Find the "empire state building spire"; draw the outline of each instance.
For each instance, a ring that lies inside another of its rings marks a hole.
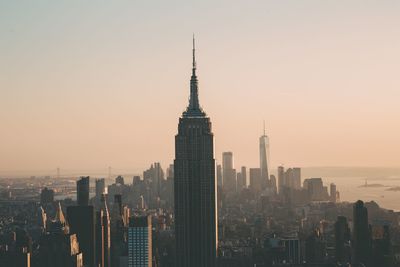
[[[198,91],[198,80],[196,74],[197,65],[196,67],[195,48],[195,39],[193,35],[192,62],[192,74],[190,82],[190,92],[189,105],[183,115],[185,117],[198,117],[205,116],[205,114],[200,106],[199,102]]]

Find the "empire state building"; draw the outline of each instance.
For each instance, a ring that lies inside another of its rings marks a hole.
[[[178,133],[175,137],[174,185],[175,203],[176,267],[216,267],[216,258],[218,234],[217,234],[216,183],[215,177],[214,140],[210,120],[200,106],[198,95],[198,82],[196,74],[195,47],[194,38],[193,41],[193,61],[192,74],[190,82],[190,95],[189,104],[186,110],[179,119]]]

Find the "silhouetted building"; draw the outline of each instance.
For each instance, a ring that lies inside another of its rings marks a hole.
[[[128,267],[152,267],[152,233],[151,216],[144,216],[142,217],[131,217],[130,219],[128,231]]]
[[[337,220],[335,224],[335,259],[337,263],[343,264],[350,263],[351,256],[350,241],[351,240],[350,231],[346,217],[342,216],[338,216]]]
[[[111,247],[110,224],[110,217],[105,194],[102,195],[101,202],[101,207],[100,211],[96,212],[96,266],[107,267],[111,267],[111,259],[110,255],[111,251]]]
[[[372,245],[371,266],[393,266],[392,246],[390,236],[389,225],[387,222],[383,222],[383,224],[376,224],[372,225]]]
[[[42,189],[40,197],[40,203],[43,205],[47,204],[55,202],[54,201],[54,190],[50,189],[49,190],[46,186],[44,189]]]
[[[354,204],[353,209],[353,264],[363,264],[369,266],[370,261],[371,249],[371,235],[369,226],[368,221],[368,211],[363,202],[360,200]]]
[[[80,206],[88,206],[89,204],[89,176],[85,177],[81,177],[81,179],[77,181],[77,204]]]
[[[75,234],[70,234],[69,227],[62,211],[60,203],[57,209],[55,218],[49,224],[48,232],[44,235],[42,237],[39,244],[39,248],[38,259],[40,267],[83,267],[83,255],[80,251],[79,243]]]
[[[179,120],[178,133],[175,138],[175,152],[174,171],[175,177],[174,181],[175,189],[175,225],[176,247],[176,267],[214,267],[216,263],[217,242],[218,238],[217,233],[216,187],[214,149],[213,137],[210,120],[200,106],[198,98],[198,81],[196,76],[195,51],[193,46],[193,64],[192,75],[190,83],[190,96],[189,105]]]
[[[125,209],[122,206],[122,196],[117,194],[118,195],[114,195],[114,200],[110,216],[110,220],[111,226],[110,224],[111,242],[112,246],[111,247],[111,266],[120,266],[120,257],[124,255],[125,249],[124,238],[125,240],[124,233],[125,219],[124,213]]]
[[[95,211],[93,206],[68,206],[67,209],[67,219],[70,229],[70,233],[76,234],[79,244],[81,250],[83,254],[83,258],[85,266],[94,266],[95,262]]]
[[[99,201],[100,203],[101,195],[105,193],[105,179],[103,178],[99,179],[96,179],[95,182],[95,196],[97,201],[98,199],[98,203]]]

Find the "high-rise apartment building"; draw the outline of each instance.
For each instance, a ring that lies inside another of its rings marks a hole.
[[[198,82],[196,74],[195,49],[193,40],[193,63],[192,74],[190,82],[190,96],[189,105],[179,120],[178,133],[175,138],[174,184],[175,204],[176,267],[214,267],[216,263],[217,242],[218,238],[217,231],[217,214],[216,203],[217,197],[215,173],[214,144],[214,140],[210,120],[200,106],[198,95]]]
[[[143,216],[141,217],[131,217],[129,222],[128,233],[128,267],[152,267],[152,231],[151,216]]]

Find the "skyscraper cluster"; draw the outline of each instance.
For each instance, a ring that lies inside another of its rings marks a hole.
[[[143,178],[135,174],[130,185],[121,174],[115,178],[115,182],[106,186],[106,178],[96,179],[92,198],[89,176],[81,177],[76,183],[76,202],[71,199],[55,202],[55,190],[46,187],[40,191],[40,201],[23,203],[16,201],[13,205],[22,212],[16,215],[12,208],[0,209],[0,265],[22,267],[182,267],[313,266],[323,267],[342,266],[391,267],[395,261],[392,242],[396,242],[400,248],[400,237],[391,235],[391,224],[398,228],[400,221],[397,213],[381,209],[374,202],[339,203],[340,195],[335,184],[324,185],[322,178],[309,178],[302,180],[302,171],[299,167],[289,168],[279,166],[275,172],[270,165],[269,138],[264,130],[259,139],[259,166],[235,168],[234,152],[222,152],[222,164],[216,166],[214,151],[214,138],[211,121],[200,105],[194,40],[189,103],[179,120],[177,133],[175,137],[175,160],[164,172],[159,162],[155,162],[143,173]],[[7,225],[7,232],[3,230],[3,225]]]

